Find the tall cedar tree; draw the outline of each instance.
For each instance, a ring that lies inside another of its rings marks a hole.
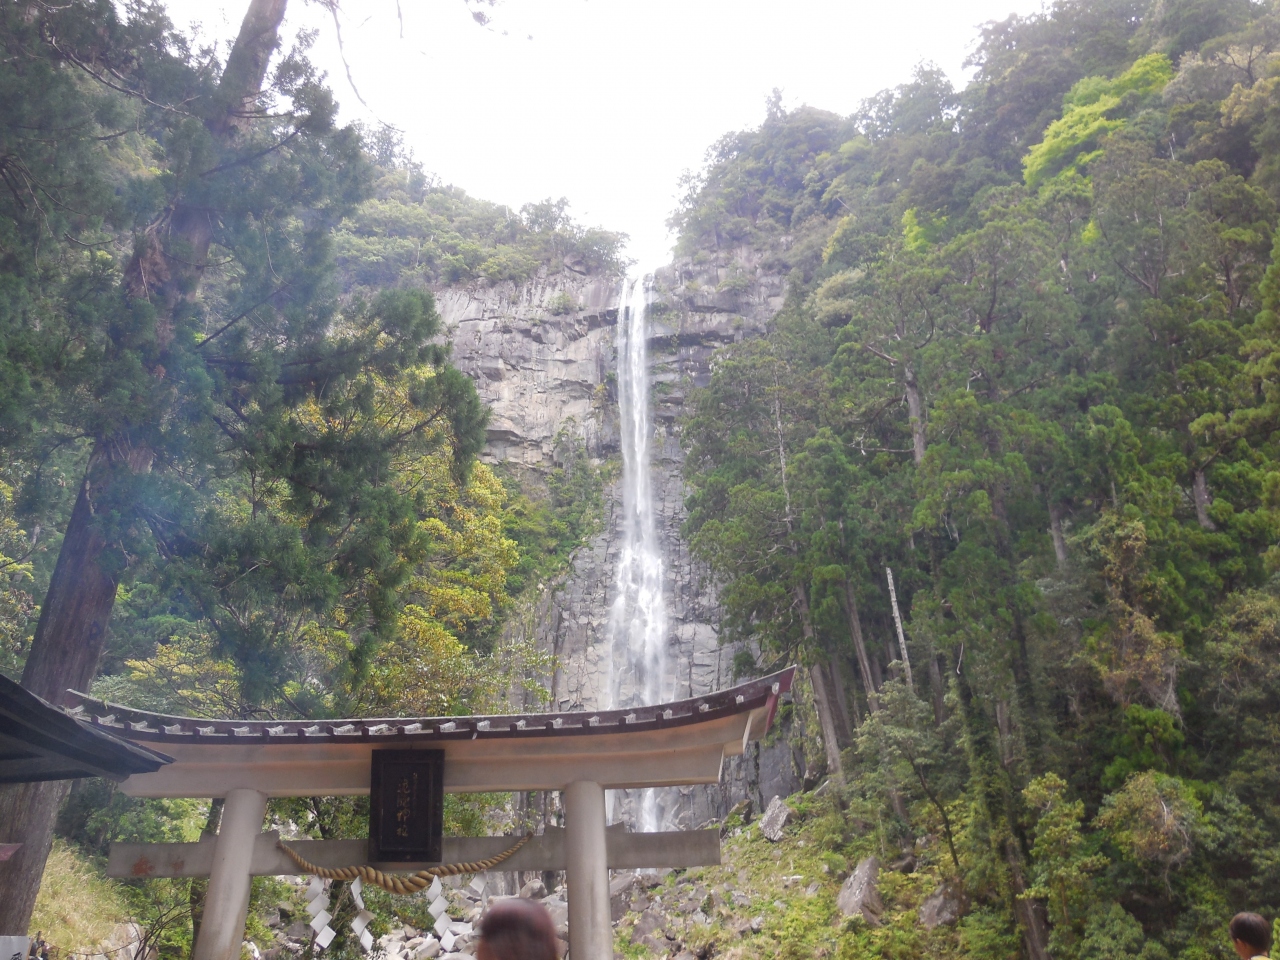
[[[205,478],[249,471],[285,489],[310,543],[346,542],[344,555],[314,551],[344,577],[370,581],[366,626],[373,635],[390,629],[395,588],[408,575],[399,555],[421,535],[410,521],[412,497],[388,484],[390,456],[434,423],[446,427],[460,473],[482,444],[485,415],[470,382],[447,365],[445,350],[431,343],[439,324],[429,295],[398,292],[341,310],[331,264],[330,231],[368,192],[371,177],[357,130],[335,124],[336,104],[299,50],[273,60],[288,0],[252,0],[220,74],[176,37],[158,8],[136,8],[123,20],[108,0],[81,0],[66,5],[5,5],[0,26],[8,50],[0,78],[26,114],[6,99],[3,164],[15,228],[5,251],[21,268],[26,252],[88,228],[95,200],[99,231],[134,215],[134,252],[119,266],[102,250],[89,252],[55,293],[29,294],[41,271],[13,271],[1,345],[7,381],[0,395],[1,427],[13,442],[87,445],[88,458],[23,673],[24,687],[56,704],[69,689],[88,690],[98,668],[119,583],[133,558],[148,550],[176,561],[199,562],[190,492]],[[0,930],[26,930],[65,785],[47,782],[0,791],[0,840],[23,843],[18,855],[1,866]],[[309,405],[331,417],[356,416],[371,403],[375,384],[408,375],[413,416],[347,444],[308,433],[294,413]],[[123,116],[150,140],[161,173],[128,180],[123,211],[106,194],[101,145]],[[270,567],[271,540],[261,539],[262,556],[240,562]],[[217,276],[219,297],[202,298],[202,282]]]

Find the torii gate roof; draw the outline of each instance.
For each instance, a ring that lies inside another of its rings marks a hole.
[[[652,787],[718,782],[723,757],[741,754],[749,741],[760,738],[771,724],[780,696],[790,689],[795,668],[788,669],[720,692],[659,705],[615,710],[516,715],[419,718],[362,718],[322,721],[242,721],[208,720],[140,711],[73,693],[71,714],[126,740],[155,745],[174,761],[158,770],[130,775],[120,787],[128,795],[148,797],[219,797],[236,788],[251,788],[272,796],[331,796],[369,793],[370,753],[380,747],[444,749],[446,791],[469,792],[560,789],[577,780],[590,780],[606,788]]]

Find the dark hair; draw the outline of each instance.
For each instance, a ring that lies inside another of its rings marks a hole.
[[[1241,912],[1233,917],[1229,925],[1229,933],[1233,940],[1241,941],[1256,950],[1259,954],[1266,953],[1270,945],[1271,935],[1270,927],[1263,917],[1255,913]]]
[[[478,960],[556,960],[557,956],[555,929],[548,911],[541,905],[529,899],[511,898],[494,902],[481,922],[480,941],[477,953]]]

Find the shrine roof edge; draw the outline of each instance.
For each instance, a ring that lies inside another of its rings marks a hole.
[[[557,713],[423,717],[346,718],[322,720],[234,720],[197,718],[144,711],[98,699],[76,691],[68,691],[68,715],[128,740],[177,743],[231,743],[368,742],[392,744],[498,738],[515,739],[533,737],[630,733],[696,724],[765,708],[766,731],[773,719],[780,696],[790,690],[796,668],[790,667],[721,691],[656,705],[597,711],[570,711]]]

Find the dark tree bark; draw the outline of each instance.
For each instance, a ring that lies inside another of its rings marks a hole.
[[[828,770],[833,778],[843,783],[843,769],[840,754],[840,746],[831,694],[822,664],[814,664],[808,669],[814,697],[816,711],[818,715]]]
[[[44,601],[22,680],[24,687],[54,703],[61,703],[66,689],[89,690],[104,648],[118,583],[119,559],[96,520],[95,503],[109,502],[115,514],[127,516],[136,505],[130,499],[137,475],[150,470],[154,452],[129,436],[105,435],[96,440]],[[176,307],[197,296],[212,237],[214,212],[187,205],[177,196],[163,215],[148,228],[124,274],[127,295],[151,299],[157,310],[157,336],[163,349]],[[69,785],[53,783],[0,787],[0,842],[22,842],[20,853],[0,865],[0,931],[26,932],[51,843],[53,824]],[[205,124],[223,145],[233,145],[240,127],[255,112],[271,55],[277,47],[287,0],[251,0],[218,89],[219,107]]]
[[[822,664],[814,664],[809,671],[829,772],[839,782],[843,783],[844,777],[834,708]],[[818,649],[814,632],[807,594],[803,586],[798,583],[794,588],[793,593],[801,618],[802,629],[806,645],[812,652]]]
[[[1048,945],[1048,923],[1042,903],[1037,900],[1023,898],[1028,888],[1025,876],[1023,857],[1018,849],[1016,840],[1011,837],[1006,842],[1006,852],[1012,887],[1016,895],[1014,904],[1015,914],[1023,933],[1024,944],[1029,960],[1053,960]]]
[[[102,560],[108,544],[94,522],[96,489],[91,479],[98,471],[92,457],[89,470],[81,485],[37,624],[33,645],[22,675],[22,686],[53,704],[61,705],[68,688],[87,692],[96,673],[105,642],[118,582],[116,574]]]
[[[846,577],[843,582],[847,616],[850,632],[864,685],[870,711],[874,713],[879,710],[878,685],[873,675],[867,651],[858,608],[851,583]]]
[[[26,689],[59,706],[67,689],[88,690],[99,665],[118,582],[102,561],[106,544],[93,522],[93,492],[87,476],[81,486],[37,625],[32,651],[25,665],[22,682]],[[54,821],[70,787],[70,781],[21,784],[0,788],[0,842],[23,844],[15,856],[0,865],[0,930],[25,934],[51,845]]]
[[[10,786],[0,791],[0,842],[22,844],[21,848],[7,861],[0,864],[0,929],[15,935],[22,935],[26,933],[51,845],[56,816],[70,789],[70,781],[54,781]]]
[[[1026,751],[1026,761],[1031,770],[1045,770],[1043,755],[1045,737],[1042,725],[1040,704],[1033,675],[1032,660],[1027,639],[1025,624],[1020,613],[1015,608],[1012,613],[1015,646],[1011,663],[1021,722],[1021,739]]]
[[[841,664],[835,659],[830,659],[828,663],[828,671],[831,681],[831,688],[841,729],[842,745],[847,745],[852,742],[852,737],[858,725],[856,710],[856,704],[853,705],[855,709],[851,711]]]

